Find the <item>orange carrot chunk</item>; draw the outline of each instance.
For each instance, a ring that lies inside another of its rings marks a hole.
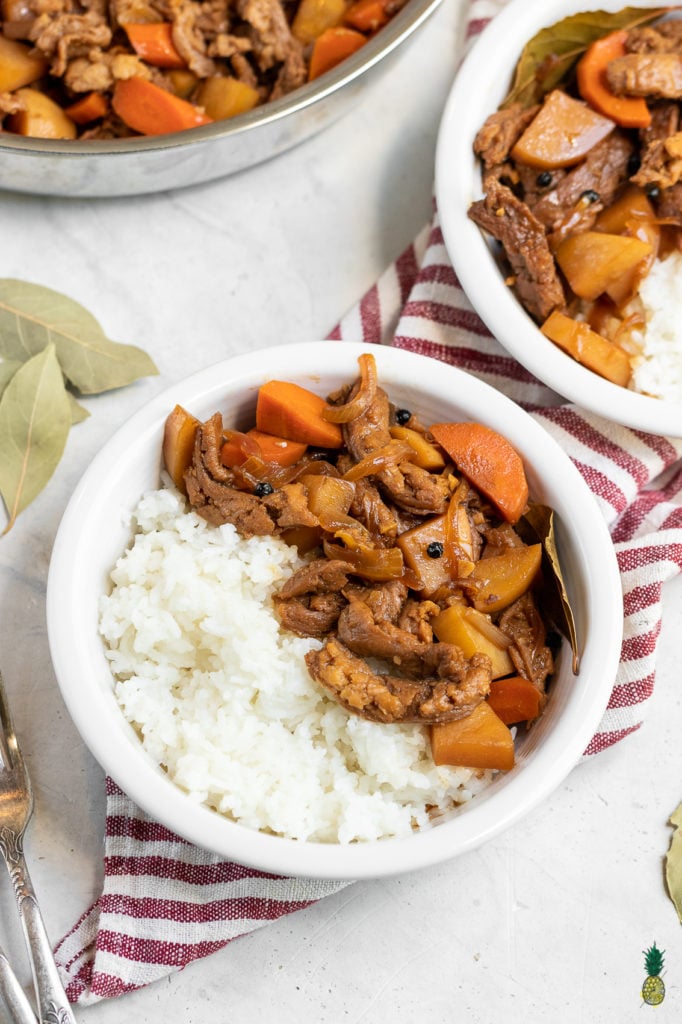
[[[533,720],[539,716],[544,702],[544,696],[532,682],[519,675],[492,680],[489,695],[487,699],[489,704],[505,725],[510,725],[520,722]]]
[[[343,443],[342,431],[339,425],[326,420],[323,415],[323,410],[327,404],[323,398],[313,392],[294,383],[272,380],[261,386],[258,394],[256,414],[256,428],[261,431],[294,441],[324,448],[340,448]]]
[[[156,22],[152,23],[128,23],[120,25],[125,31],[134,50],[144,61],[157,67],[169,69],[183,69],[187,67],[187,62],[179,53],[174,43],[172,35],[172,25],[168,22]]]
[[[271,462],[283,467],[291,466],[298,462],[308,448],[306,443],[294,441],[263,432],[256,429],[251,429],[246,433],[258,444],[262,459],[266,462]],[[221,450],[221,460],[225,466],[231,467],[241,465],[247,458],[242,446],[234,439],[230,439],[223,446]]]
[[[558,311],[554,311],[541,326],[542,333],[577,361],[596,373],[615,384],[624,387],[628,384],[632,371],[630,360],[627,354],[615,344],[591,329],[588,324],[573,319]]]
[[[341,27],[326,29],[315,41],[311,56],[308,77],[310,81],[333,68],[356,51],[368,41],[363,34],[352,29]]]
[[[651,114],[645,100],[640,97],[616,96],[610,89],[605,72],[610,61],[626,54],[625,43],[628,33],[624,30],[617,30],[593,42],[578,63],[576,71],[578,88],[580,94],[594,109],[623,127],[632,128],[645,128],[651,124]]]
[[[490,705],[484,701],[480,704],[466,717],[455,721],[431,726],[431,749],[435,765],[451,765],[471,768],[509,770],[514,767],[514,747],[511,732],[496,714]]]
[[[390,15],[387,10],[389,0],[356,0],[347,10],[344,17],[345,23],[361,32],[368,33],[374,32],[385,25],[390,19]]]
[[[80,125],[84,125],[106,116],[109,108],[107,100],[103,94],[94,91],[89,93],[65,108],[65,113],[76,123]]]
[[[430,433],[446,452],[460,471],[479,492],[486,496],[507,522],[515,523],[525,511],[528,501],[528,486],[522,460],[508,440],[487,426],[476,423],[461,422],[436,424],[430,427]]]
[[[117,81],[113,91],[112,105],[117,114],[130,128],[144,135],[157,135],[175,132],[211,123],[212,119],[191,103],[178,97],[147,80],[137,76]]]

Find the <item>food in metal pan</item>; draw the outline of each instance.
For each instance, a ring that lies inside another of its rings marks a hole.
[[[359,49],[397,13],[407,0],[222,0],[87,0],[82,4],[67,0],[0,0],[0,124],[3,131],[34,137],[65,139],[102,139],[171,133],[230,118],[285,95],[326,73]]]

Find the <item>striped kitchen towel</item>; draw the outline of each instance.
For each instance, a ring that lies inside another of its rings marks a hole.
[[[395,345],[458,366],[488,382],[528,409],[567,451],[592,490],[611,531],[622,576],[625,616],[621,662],[607,710],[584,756],[594,755],[640,727],[654,686],[657,642],[661,624],[663,584],[682,570],[682,441],[625,429],[568,404],[525,371],[491,337],[466,300],[447,257],[436,212],[432,222],[330,334],[333,340]],[[140,988],[213,952],[236,938],[338,890],[346,883],[275,877],[218,858],[187,843],[144,814],[108,778],[103,892],[56,948],[57,960],[70,1001],[84,1005]],[[473,37],[503,4],[489,0],[476,0],[470,5],[469,38]]]

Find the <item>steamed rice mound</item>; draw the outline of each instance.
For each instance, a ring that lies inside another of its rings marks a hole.
[[[633,374],[630,387],[639,392],[682,404],[682,321],[679,314],[682,304],[682,253],[673,252],[664,259],[655,261],[651,269],[639,286],[639,297],[642,303],[646,320],[645,331],[634,333],[640,350],[631,360]]]
[[[271,595],[302,562],[295,549],[274,538],[241,539],[233,526],[212,527],[186,508],[183,497],[169,487],[144,496],[134,515],[134,541],[111,572],[112,591],[101,599],[100,629],[114,676],[116,697],[127,720],[135,727],[147,752],[191,798],[244,825],[295,839],[345,843],[407,834],[415,827],[428,827],[433,811],[467,801],[489,781],[491,774],[433,765],[426,728],[414,725],[379,725],[348,713],[308,676],[303,656],[321,643],[281,630],[274,614]]]

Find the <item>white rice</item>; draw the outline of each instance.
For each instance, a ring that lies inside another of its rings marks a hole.
[[[301,563],[295,549],[273,538],[241,539],[233,526],[212,527],[185,509],[184,499],[171,487],[145,495],[134,514],[134,541],[112,570],[112,592],[101,599],[100,629],[116,681],[115,692],[125,717],[135,727],[147,752],[190,797],[249,827],[297,839],[346,843],[408,834],[414,827],[428,828],[433,814],[467,801],[488,783],[493,774],[433,765],[426,728],[414,725],[378,725],[348,713],[307,675],[304,654],[320,643],[280,630],[270,596]]]
[[[674,252],[662,260],[655,261],[650,271],[640,284],[639,293],[646,317],[646,325],[643,332],[634,332],[634,338],[643,351],[631,359],[633,373],[630,384],[632,390],[682,404],[682,316],[682,253]]]

